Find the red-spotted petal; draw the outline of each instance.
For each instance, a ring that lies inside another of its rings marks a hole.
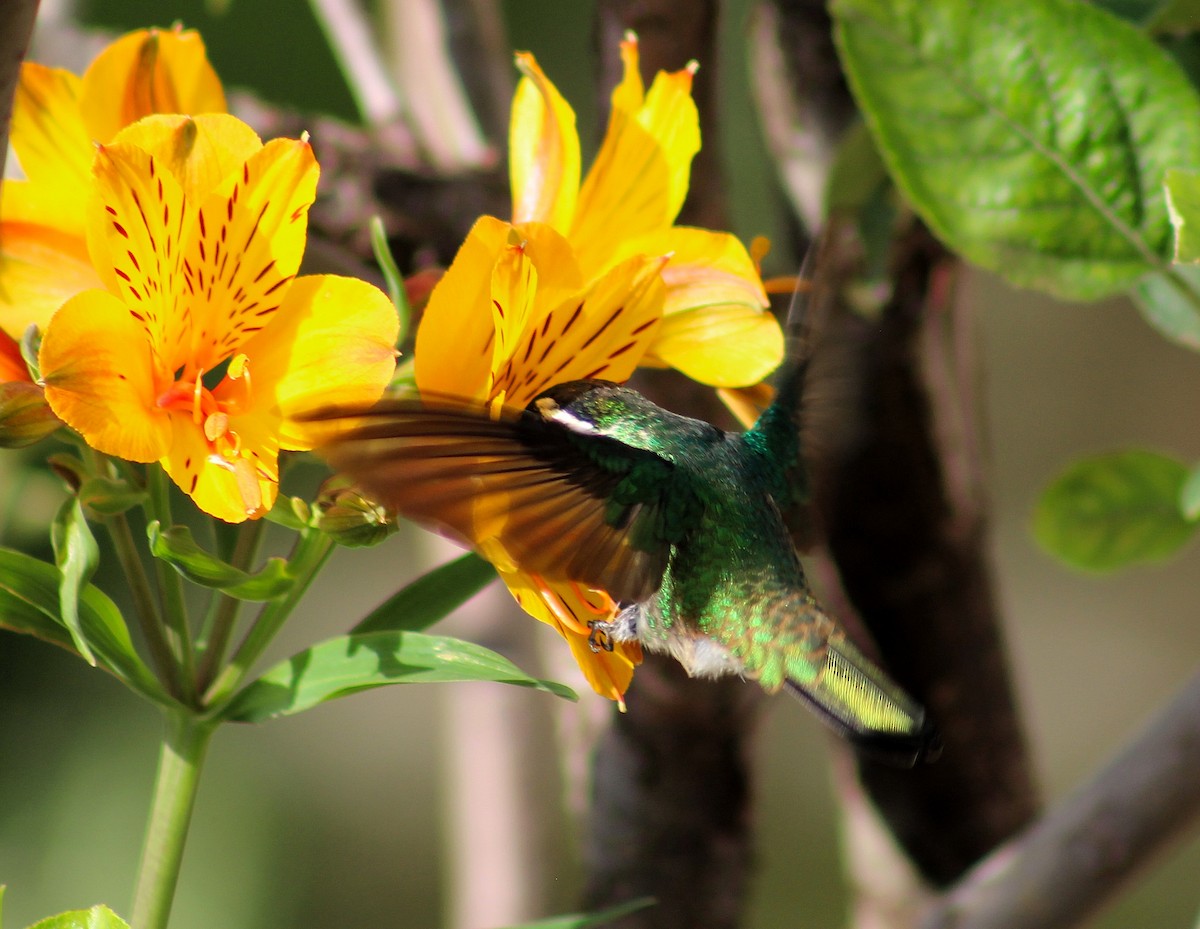
[[[86,438],[87,442],[99,451],[129,460],[145,462],[156,460],[166,453],[171,443],[171,429],[167,413],[156,405],[157,394],[164,385],[159,382],[143,322],[134,318],[126,305],[105,291],[93,290],[74,296],[55,314],[43,337],[39,360],[47,400],[57,416]]]

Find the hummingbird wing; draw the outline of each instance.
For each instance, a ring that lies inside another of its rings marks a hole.
[[[583,435],[532,410],[506,411],[496,420],[477,407],[446,400],[388,400],[367,410],[323,410],[307,418],[317,421],[342,421],[348,427],[317,452],[337,470],[350,475],[386,506],[469,547],[485,547],[494,561],[497,543],[508,560],[524,571],[602,589],[619,601],[644,601],[660,586],[671,548],[661,534],[663,497],[675,465],[656,454],[601,435]]]

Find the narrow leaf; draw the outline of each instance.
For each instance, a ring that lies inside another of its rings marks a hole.
[[[1014,282],[1073,299],[1093,299],[1123,290],[1145,273],[1166,267],[1171,248],[1171,231],[1162,184],[1168,167],[1200,165],[1200,100],[1175,62],[1138,30],[1094,6],[1074,0],[1014,0],[983,4],[961,0],[833,0],[837,44],[851,84],[893,176],[920,215],[952,249]]]
[[[398,314],[399,322],[397,345],[403,345],[407,338],[411,323],[412,313],[402,275],[392,254],[382,218],[375,214],[369,221],[370,239],[374,256],[383,276],[389,297]]]
[[[1166,172],[1165,185],[1170,218],[1175,238],[1174,260],[1181,262],[1200,262],[1200,173],[1191,170],[1173,169]]]
[[[35,636],[73,652],[77,651],[60,613],[59,592],[61,574],[56,567],[20,552],[0,547],[0,627]],[[101,666],[150,699],[163,703],[171,702],[133,647],[124,619],[114,603],[99,589],[89,584],[81,588],[78,601],[79,624]]]
[[[81,589],[89,583],[99,562],[99,550],[77,497],[73,497],[65,501],[51,527],[51,540],[60,574],[59,595],[61,617],[73,640],[76,650],[90,664],[95,666],[96,662],[79,620],[79,598]]]
[[[129,925],[106,906],[98,905],[85,910],[70,911],[41,920],[27,928],[29,929],[130,929]]]
[[[530,677],[505,658],[481,646],[456,639],[413,632],[378,632],[338,637],[313,646],[274,667],[237,694],[220,716],[228,720],[252,722],[298,713],[327,701],[360,691],[391,684],[474,681],[491,681],[530,687],[573,700],[577,698],[573,691],[560,684]]]
[[[282,596],[290,590],[294,582],[286,561],[279,558],[270,558],[261,570],[253,574],[240,570],[199,547],[187,526],[178,525],[162,531],[157,520],[147,526],[151,553],[169,564],[190,581],[201,586],[218,589],[235,598],[251,601],[266,601]]]
[[[1074,463],[1050,485],[1037,505],[1034,517],[1034,535],[1045,549],[1073,567],[1093,571],[1107,571],[1138,563],[1163,559],[1187,542],[1197,529],[1180,512],[1181,492],[1187,477],[1187,467],[1173,458],[1143,450],[1133,450],[1094,457]]]
[[[495,570],[488,562],[473,553],[468,553],[453,561],[433,569],[403,588],[374,610],[350,631],[354,634],[390,631],[421,631],[448,615],[480,591],[496,577]]]
[[[510,929],[590,929],[607,925],[624,916],[647,908],[656,904],[655,898],[642,897],[590,914],[572,914],[549,918],[520,926]]]

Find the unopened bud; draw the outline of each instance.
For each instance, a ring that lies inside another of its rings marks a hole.
[[[63,424],[55,415],[46,402],[42,389],[27,381],[13,381],[0,384],[0,447],[9,448],[24,447],[35,443],[60,428]]]
[[[318,495],[316,506],[319,513],[318,526],[338,543],[348,547],[364,547],[376,545],[395,531],[395,521],[385,507],[367,498],[358,487],[352,484],[344,476],[336,476],[325,482]]]

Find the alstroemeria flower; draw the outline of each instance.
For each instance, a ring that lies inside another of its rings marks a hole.
[[[518,54],[516,63],[524,75],[513,103],[509,149],[514,222],[542,221],[560,231],[573,246],[584,280],[589,280],[632,255],[670,255],[662,273],[666,286],[663,323],[642,364],[673,366],[695,380],[718,387],[738,387],[758,383],[783,360],[783,339],[753,260],[734,235],[673,225],[687,193],[691,161],[700,147],[698,115],[691,94],[694,66],[672,73],[660,72],[646,92],[639,75],[637,40],[631,35],[620,45],[625,75],[613,92],[610,121],[601,148],[581,187],[579,143],[574,113],[529,53]]]
[[[295,277],[304,250],[308,210],[315,196],[318,169],[307,141],[278,139],[264,145],[247,125],[224,114],[195,117],[152,115],[123,130],[96,152],[92,192],[86,210],[89,250],[104,286],[75,295],[54,314],[45,332],[39,358],[46,396],[56,414],[101,452],[134,461],[159,463],[202,510],[232,523],[260,516],[270,508],[277,494],[279,450],[312,447],[303,429],[288,419],[318,396],[329,403],[370,404],[382,393],[394,370],[397,317],[385,294],[361,281],[330,276]]]
[[[19,344],[6,333],[0,329],[0,384],[22,381],[30,381],[28,370],[21,353]]]
[[[198,33],[178,30],[143,30],[125,35],[107,47],[80,78],[64,70],[31,63],[23,64],[14,104],[10,138],[26,180],[5,179],[0,197],[0,328],[18,337],[31,322],[44,328],[53,312],[68,298],[83,290],[102,286],[87,253],[85,214],[96,142],[108,143],[121,128],[155,112],[191,114],[225,112],[225,97]]]
[[[485,216],[476,223],[447,272],[434,288],[417,334],[414,373],[422,395],[466,398],[498,413],[501,406],[520,409],[553,384],[592,377],[624,382],[651,346],[660,330],[665,288],[660,273],[666,258],[635,254],[587,280],[569,243],[549,225],[536,222],[513,225]],[[590,684],[601,694],[620,702],[642,653],[637,643],[618,643],[611,652],[591,650],[588,621],[611,619],[616,605],[606,593],[530,575],[511,561],[484,524],[471,541],[493,564],[524,610],[562,633]]]

